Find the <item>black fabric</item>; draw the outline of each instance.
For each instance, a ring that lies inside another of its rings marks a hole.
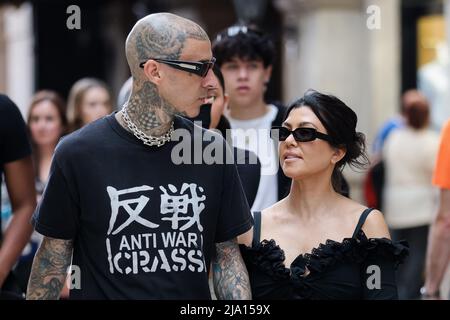
[[[379,210],[383,210],[383,192],[385,181],[385,167],[384,162],[385,161],[381,160],[375,164],[371,170],[372,172],[372,178],[373,186],[377,199],[377,207],[375,207]]]
[[[291,179],[285,176],[280,165],[277,173],[278,189],[278,200],[282,199],[288,195],[291,183]],[[286,107],[276,101],[271,103],[278,109],[276,117],[272,122],[271,126],[281,126],[286,112],[287,111]],[[278,143],[274,141],[275,145],[275,149],[277,153],[277,162],[278,160]]]
[[[260,180],[260,176],[261,164],[256,154],[250,151],[233,147],[234,160],[238,171],[242,186],[244,190],[249,207],[252,207],[254,200],[255,200]],[[204,104],[201,108],[199,115],[194,118],[184,117],[206,129],[208,129],[210,125],[210,112],[211,104]],[[217,129],[225,140],[227,136],[227,130],[231,129],[230,125],[227,119],[222,115],[217,126],[216,131]],[[201,120],[201,124],[197,122]]]
[[[74,239],[73,264],[78,266],[81,274],[81,288],[71,290],[71,298],[78,299],[211,299],[208,284],[208,270],[215,243],[227,241],[249,230],[252,225],[252,218],[239,179],[235,165],[201,164],[174,164],[173,153],[179,154],[181,142],[171,141],[160,147],[148,147],[119,125],[113,114],[97,121],[64,138],[56,148],[48,183],[33,219],[37,231],[47,236],[62,239]],[[213,146],[231,156],[230,150],[220,135],[196,126],[187,119],[175,117],[174,129],[181,129],[190,134],[185,145],[195,148],[196,142],[191,138],[196,130],[207,137],[200,146],[202,151]],[[193,155],[187,157],[192,161],[198,154],[198,149]]]
[[[358,223],[352,236],[352,238],[355,238],[357,236],[365,222],[368,216],[374,209],[375,208],[368,208],[364,210],[359,219]]]
[[[341,242],[327,240],[325,244],[321,244],[309,254],[302,254],[296,257],[289,268],[284,265],[285,258],[283,250],[278,246],[274,240],[264,240],[251,247],[240,245],[241,251],[248,270],[252,289],[252,295],[254,300],[267,299],[307,299],[314,300],[337,299],[398,299],[395,275],[395,271],[408,255],[408,244],[404,241],[395,242],[385,238],[367,238],[361,228],[354,238],[346,238]],[[367,284],[371,279],[373,266],[377,266],[380,271],[380,288],[370,288]],[[259,228],[257,219],[255,217],[255,230]],[[360,221],[366,219],[362,217]]]
[[[186,118],[200,126],[206,129],[210,129],[211,119],[211,110],[212,104],[208,103],[209,104],[205,104],[201,105],[199,113],[196,117],[191,118],[189,117],[184,117]]]
[[[22,287],[21,289],[20,282],[19,280],[18,280],[14,271],[11,271],[8,275],[0,289],[0,300],[25,300],[24,293],[25,292]]]
[[[251,208],[253,204],[257,194],[258,188],[260,181],[260,176],[261,164],[256,154],[248,150],[240,149],[233,146],[234,156],[235,162],[244,191],[250,208]]]
[[[18,108],[13,101],[10,100],[7,96],[0,94],[0,185],[3,178],[4,166],[6,163],[15,161],[23,158],[31,154],[31,147],[27,136],[26,125]],[[0,221],[0,244],[2,239],[1,232],[1,218]],[[1,189],[0,191],[0,200],[1,198]],[[0,204],[0,213],[1,211],[1,202]]]
[[[231,130],[231,126],[227,118],[223,115],[222,114],[217,125],[216,129],[220,131],[221,135],[226,139],[227,135],[227,130]]]
[[[259,211],[255,211],[254,214],[254,222],[253,235],[252,246],[256,247],[260,241],[261,227],[261,212]]]
[[[18,108],[7,96],[0,94],[0,186],[3,178],[4,166],[5,164],[11,162],[27,157],[31,154],[31,147],[27,136],[26,125]],[[13,273],[10,272],[0,289],[0,300],[11,299],[23,299],[20,288]],[[2,222],[0,218],[0,247],[2,240]],[[0,213],[1,211],[1,189],[0,187]]]

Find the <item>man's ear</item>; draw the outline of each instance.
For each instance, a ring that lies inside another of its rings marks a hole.
[[[335,164],[339,162],[345,156],[346,152],[346,148],[344,147],[336,147],[335,146],[333,155],[331,159],[332,164]]]
[[[228,93],[224,93],[223,98],[224,103],[222,104],[224,105],[223,110],[227,110],[229,105],[229,97]]]
[[[272,65],[269,65],[269,67],[268,65],[266,69],[265,67],[264,74],[264,83],[267,84],[269,83],[271,77],[272,71]]]
[[[143,69],[144,73],[149,80],[151,82],[157,85],[158,85],[161,80],[161,71],[160,66],[156,61],[152,60],[148,60]]]

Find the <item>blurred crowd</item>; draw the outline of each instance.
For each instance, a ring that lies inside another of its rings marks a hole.
[[[37,203],[44,190],[49,174],[53,153],[61,137],[81,128],[89,123],[109,114],[113,111],[113,100],[108,86],[101,80],[93,78],[82,78],[75,83],[70,91],[67,103],[58,92],[51,90],[41,90],[35,93],[30,102],[26,119],[26,128],[32,149],[32,157],[34,172],[34,184]],[[30,240],[24,249],[14,269],[12,284],[20,286],[15,291],[25,292],[34,256],[42,238],[37,232],[33,232]],[[3,233],[5,233],[13,216],[13,211],[7,186],[4,182],[2,188],[1,216]]]

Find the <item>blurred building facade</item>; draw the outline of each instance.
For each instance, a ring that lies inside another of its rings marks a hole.
[[[448,29],[450,16],[448,11],[450,0],[196,0],[135,0],[131,1],[109,0],[92,1],[46,0],[2,0],[0,4],[0,91],[8,93],[25,113],[30,98],[35,90],[46,88],[54,89],[66,96],[72,84],[81,77],[90,76],[97,77],[107,82],[116,96],[121,86],[129,76],[124,49],[126,36],[136,20],[152,12],[168,11],[193,19],[203,26],[211,37],[222,29],[238,21],[252,18],[275,39],[278,54],[274,68],[274,74],[267,93],[268,98],[286,103],[301,95],[309,88],[332,93],[340,97],[357,112],[359,119],[359,130],[365,132],[370,143],[381,124],[399,110],[401,92],[416,85],[419,56],[417,24],[420,17],[435,14],[442,16]],[[67,7],[77,4],[81,12],[81,29],[71,31],[65,26],[69,15]],[[345,172],[354,186],[353,197],[360,199],[358,184],[361,175],[351,172]]]
[[[415,86],[418,49],[412,50],[404,44],[409,41],[414,44],[417,40],[416,23],[418,16],[439,12],[447,20],[444,9],[449,0],[255,0],[239,1],[219,0],[215,1],[201,0],[136,0],[132,1],[106,0],[94,1],[42,0],[24,1],[2,0],[0,4],[0,90],[11,95],[23,110],[34,91],[43,88],[52,88],[66,95],[71,84],[83,76],[96,76],[106,81],[116,93],[129,75],[124,52],[124,43],[127,33],[136,20],[151,12],[168,11],[197,20],[212,37],[215,33],[245,16],[245,7],[254,2],[264,3],[266,7],[258,21],[263,29],[271,33],[278,45],[279,55],[276,60],[274,78],[269,89],[269,96],[287,103],[309,88],[331,92],[339,96],[355,109],[360,117],[360,129],[368,133],[369,140],[382,122],[398,110],[400,93],[405,89]],[[69,30],[65,25],[70,14],[65,11],[72,4],[78,5],[81,11],[81,30]]]

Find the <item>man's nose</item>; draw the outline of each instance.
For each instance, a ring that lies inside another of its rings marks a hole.
[[[239,67],[238,73],[239,79],[246,79],[248,76],[248,71],[247,67],[242,66],[244,67]]]
[[[213,89],[218,88],[219,85],[217,80],[212,70],[213,69],[209,69],[207,74],[204,78],[202,84],[203,87],[208,89],[209,90]]]

